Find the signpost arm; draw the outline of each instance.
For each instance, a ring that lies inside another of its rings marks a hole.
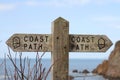
[[[69,63],[69,53],[68,55],[69,47],[69,22],[64,19],[60,17],[59,18],[54,21],[53,20],[52,27],[52,55],[51,53],[52,57],[52,64],[54,64],[52,68],[52,80],[68,80],[68,76],[69,68],[68,69]]]

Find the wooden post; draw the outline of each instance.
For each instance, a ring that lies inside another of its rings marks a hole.
[[[69,70],[68,65],[69,67],[69,53],[68,55],[69,49],[69,22],[64,19],[60,17],[59,18],[52,22],[52,55],[51,53],[52,57],[52,64],[54,64],[52,68],[52,80],[68,80],[68,76]]]

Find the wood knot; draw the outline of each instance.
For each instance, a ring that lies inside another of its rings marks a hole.
[[[66,46],[63,48],[66,49]]]
[[[59,37],[55,38],[58,39],[59,39]]]

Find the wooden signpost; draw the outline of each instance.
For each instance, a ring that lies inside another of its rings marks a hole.
[[[12,48],[13,51],[18,52],[46,52],[44,51],[49,52],[51,51],[50,41],[51,37],[50,39],[51,36],[48,34],[15,34],[9,38],[7,42],[6,42],[8,46]]]
[[[52,34],[15,34],[8,39],[6,43],[13,51],[18,52],[51,52],[52,58],[52,64],[54,64],[54,66],[52,68],[52,79],[50,80],[68,80],[69,66],[69,52],[104,52],[108,50],[112,45],[112,43],[110,39],[107,36],[103,35],[87,35],[73,34],[69,34],[69,22],[64,19],[60,17],[58,18],[52,22]]]
[[[112,43],[111,41],[107,36],[103,35],[81,35],[75,34],[73,35],[69,35],[70,41],[69,40],[70,45],[69,43],[70,47],[69,52],[105,52],[111,47]]]

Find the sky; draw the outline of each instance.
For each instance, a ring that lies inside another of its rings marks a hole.
[[[71,58],[82,59],[80,58],[89,59],[87,58],[94,59],[107,59],[114,48],[114,43],[120,39],[120,0],[0,0],[0,58],[5,58],[3,57],[9,53],[7,44],[6,46],[6,42],[13,34],[17,33],[21,33],[40,34],[51,34],[51,24],[56,18],[61,17],[62,17],[68,21],[69,21],[69,33],[72,34],[85,34],[92,35],[90,34],[96,35],[100,34],[101,35],[105,35],[113,42],[113,46],[109,48],[110,49],[103,53],[92,53],[86,52],[88,53],[76,52],[72,53],[72,52],[69,53],[69,57]],[[28,53],[24,52],[22,53],[23,57],[29,56],[27,57],[31,58],[35,58],[36,54],[35,52]],[[50,53],[46,53],[44,56],[44,58],[51,58],[51,54]],[[14,52],[10,49],[12,55],[13,57],[16,53]],[[40,54],[42,54],[41,51]],[[19,53],[16,54],[19,55]]]

